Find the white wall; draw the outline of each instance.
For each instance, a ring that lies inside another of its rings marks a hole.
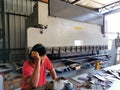
[[[83,40],[84,45],[107,45],[107,38],[102,36],[101,31],[101,27],[97,25],[85,23],[81,22],[73,21],[65,19],[52,17],[49,16],[48,19],[48,28],[42,32],[44,33],[42,34],[40,34],[40,29],[36,28],[31,28],[33,27],[28,28],[27,33],[27,46],[30,47],[37,43],[41,43],[46,46],[73,46],[74,44],[74,40]],[[78,29],[75,28],[77,27]]]

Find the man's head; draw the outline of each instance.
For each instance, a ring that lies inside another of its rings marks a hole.
[[[33,46],[31,51],[30,52],[29,56],[30,60],[33,60],[32,56],[31,58],[31,54],[34,50],[35,51],[39,53],[39,56],[45,56],[46,54],[46,48],[41,44],[37,44]]]

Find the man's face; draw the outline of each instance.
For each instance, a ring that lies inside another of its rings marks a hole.
[[[46,55],[43,56],[40,56],[42,61],[43,64],[44,59],[45,61]]]

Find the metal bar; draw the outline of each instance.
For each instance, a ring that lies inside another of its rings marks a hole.
[[[104,38],[105,36],[105,16],[103,16],[103,25],[101,25],[101,32],[103,35]]]
[[[15,18],[16,18],[14,14],[14,47],[16,48],[16,19]]]
[[[120,12],[120,8],[114,10],[112,10],[103,14],[104,15],[108,15],[108,14]]]
[[[25,50],[25,48],[12,48],[9,50]]]
[[[3,46],[3,60],[4,64],[6,61],[6,57],[5,53],[6,55],[5,51],[5,47],[6,49],[5,44],[5,13],[4,0],[1,0],[1,17],[2,25],[2,29],[3,41],[2,48]]]
[[[9,50],[27,50],[24,48],[12,48]],[[3,49],[0,49],[1,52]],[[8,49],[5,50],[8,51]]]
[[[10,53],[10,23],[9,14],[7,14],[7,21],[8,29],[7,27],[8,33],[8,53]]]
[[[6,12],[6,14],[17,15],[18,16],[29,17],[29,15],[20,14],[14,13]]]
[[[100,9],[105,8],[116,3],[120,3],[120,0],[115,2],[114,2],[110,4],[104,6],[98,9]]]
[[[21,25],[22,27],[21,22],[21,15],[20,18],[20,48],[22,44],[21,43],[21,32],[22,30]]]
[[[72,2],[71,3],[71,4],[75,4],[77,2],[81,0],[76,0]]]

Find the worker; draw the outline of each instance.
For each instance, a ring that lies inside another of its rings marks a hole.
[[[33,88],[43,88],[40,90],[45,90],[46,86],[45,86],[47,82],[46,79],[46,70],[50,71],[50,75],[51,75],[53,80],[55,80],[57,77],[56,73],[53,67],[53,65],[49,59],[46,55],[46,48],[41,44],[37,44],[33,46],[31,50],[29,55],[29,59],[24,62],[22,70],[23,76],[23,81],[22,90],[29,90],[29,89],[31,90]]]

